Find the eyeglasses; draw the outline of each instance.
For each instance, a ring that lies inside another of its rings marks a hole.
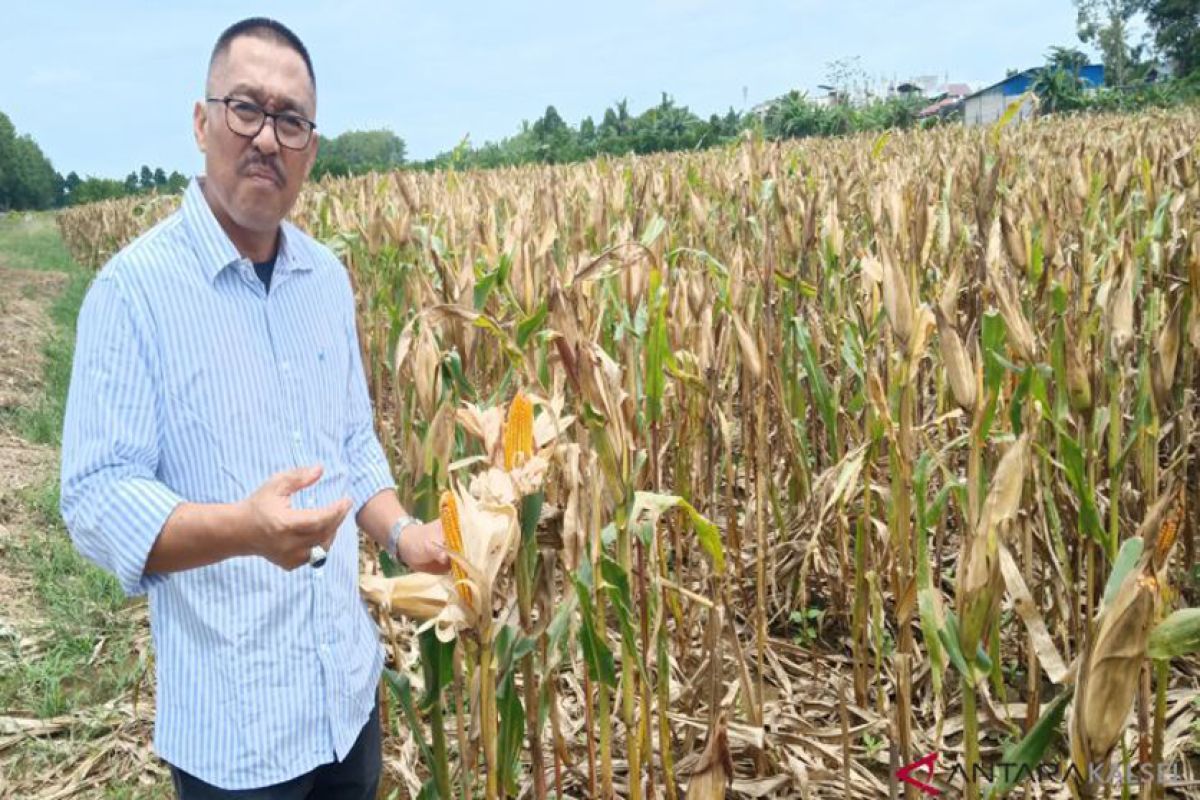
[[[274,135],[278,144],[288,149],[303,150],[309,143],[316,124],[302,116],[289,112],[271,113],[256,103],[246,100],[227,96],[222,98],[206,98],[207,102],[215,102],[224,104],[226,109],[226,123],[232,133],[251,139],[257,136],[269,117],[273,120]]]

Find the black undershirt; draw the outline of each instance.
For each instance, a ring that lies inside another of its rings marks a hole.
[[[261,263],[254,263],[254,268],[256,273],[263,284],[266,291],[269,292],[270,286],[276,259],[274,254],[269,261]]]

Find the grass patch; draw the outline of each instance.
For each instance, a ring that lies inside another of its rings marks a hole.
[[[72,259],[61,238],[53,212],[23,213],[18,212],[0,216],[0,266],[22,269],[67,272],[80,269]]]
[[[50,717],[108,700],[126,691],[137,677],[140,669],[132,644],[144,622],[144,614],[131,612],[138,606],[129,604],[115,579],[79,555],[58,516],[58,482],[52,480],[39,490],[23,492],[17,499],[36,514],[37,529],[22,537],[7,551],[11,566],[32,578],[35,596],[43,615],[46,640],[36,658],[20,658],[0,675],[0,707],[12,713]]]
[[[49,313],[56,329],[43,348],[45,359],[44,375],[46,391],[34,406],[10,412],[7,420],[22,438],[41,444],[59,445],[72,365],[77,317],[93,273],[74,262],[61,239],[54,217],[50,212],[29,215],[11,214],[0,220],[0,273],[4,267],[61,272],[67,276],[67,283],[50,308]]]

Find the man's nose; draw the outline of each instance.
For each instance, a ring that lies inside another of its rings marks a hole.
[[[279,151],[279,145],[277,140],[274,126],[275,122],[272,118],[266,118],[262,127],[253,140],[253,145],[264,154],[272,154]]]

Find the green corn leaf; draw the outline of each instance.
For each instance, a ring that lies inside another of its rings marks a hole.
[[[1200,650],[1200,608],[1187,608],[1176,611],[1156,626],[1151,632],[1148,647],[1148,655],[1154,659],[1168,659],[1192,654]]]
[[[538,554],[536,531],[544,499],[543,492],[537,492],[521,498],[518,516],[521,535],[517,556],[518,561],[517,578],[522,583],[521,590],[526,597],[532,597],[537,578]]]
[[[498,269],[486,273],[477,278],[473,293],[473,302],[475,310],[480,311],[484,308],[491,293],[496,286],[500,276],[500,271]]]
[[[653,269],[649,276],[650,317],[645,352],[645,383],[646,409],[648,421],[652,423],[659,421],[662,417],[662,402],[665,391],[666,371],[672,360],[667,330],[667,307],[668,293],[662,285],[662,278],[659,270]]]
[[[385,667],[383,671],[384,681],[400,704],[403,714],[424,761],[431,772],[435,772],[435,758],[432,750],[424,738],[424,728],[418,715],[413,699],[411,682],[407,676]]]
[[[688,515],[702,548],[710,557],[715,572],[719,574],[723,572],[725,565],[724,553],[719,530],[716,525],[703,516],[689,503],[680,496],[641,491],[637,491],[629,518],[630,530],[640,536],[647,545],[653,543],[653,534],[657,521],[665,511],[677,506],[683,509]]]
[[[874,161],[878,161],[882,154],[891,136],[891,131],[886,131],[877,137],[872,147],[871,158]]]
[[[581,613],[581,623],[579,633],[580,643],[588,673],[592,681],[612,687],[616,686],[615,666],[612,652],[602,637],[596,632],[596,613],[591,596],[590,564],[589,563],[587,584],[580,576],[581,569],[571,576],[575,586]]]
[[[829,438],[832,453],[840,453],[837,432],[838,415],[837,400],[820,364],[813,346],[811,336],[802,318],[796,317],[792,321],[795,342],[800,353],[802,365],[808,380],[813,397],[825,425],[825,433]]]
[[[963,657],[959,641],[957,618],[954,612],[947,610],[944,625],[937,629],[937,636],[951,662],[958,670],[965,680],[974,680],[974,676]]]
[[[999,780],[987,787],[985,800],[1001,797],[1019,783],[1032,776],[1056,738],[1068,703],[1073,693],[1069,691],[1063,691],[1043,711],[1037,722],[1025,737],[1005,749],[1001,762],[1005,767],[994,770]]]
[[[1045,255],[1044,243],[1039,231],[1035,230],[1031,236],[1031,250],[1029,264],[1028,275],[1031,283],[1036,285],[1041,282],[1044,271]]]
[[[1132,537],[1123,543],[1114,562],[1113,569],[1106,584],[1103,601],[1105,606],[1109,605],[1115,597],[1121,584],[1129,572],[1136,565],[1142,554],[1145,542],[1139,537]]]
[[[936,614],[934,589],[926,587],[918,589],[918,608],[922,632],[931,665],[931,677],[935,695],[941,695],[942,678],[947,665],[946,660],[946,655],[938,635],[939,626]]]
[[[660,216],[656,215],[647,226],[640,239],[642,246],[651,247],[667,228],[667,222]]]
[[[993,664],[982,644],[977,645],[976,657],[970,669],[964,657],[960,644],[959,624],[956,613],[951,610],[946,610],[944,624],[936,630],[938,638],[951,662],[966,680],[976,681],[981,676],[991,672]]]
[[[1033,91],[1027,91],[1008,104],[1002,116],[993,124],[989,134],[989,140],[993,149],[998,148],[1001,134],[1004,128],[1010,124],[1018,115],[1023,105],[1034,97]]]
[[[496,697],[499,717],[499,737],[497,747],[499,766],[498,783],[506,789],[505,795],[515,797],[518,793],[519,759],[527,721],[520,695],[515,685],[514,675],[510,674],[499,686]]]
[[[1055,420],[1055,426],[1058,433],[1059,456],[1068,481],[1080,502],[1080,518],[1085,534],[1102,543],[1107,539],[1094,500],[1094,492],[1089,479],[1081,443],[1069,434],[1060,421]]]
[[[426,711],[441,700],[441,693],[453,681],[453,655],[456,641],[442,643],[431,628],[420,634],[418,638],[420,654],[420,662],[426,691],[419,701],[419,707]]]
[[[1034,376],[1037,372],[1033,366],[1025,368],[1010,401],[1010,419],[1013,435],[1019,437],[1023,431],[1023,417],[1025,404],[1030,394]]]
[[[636,652],[638,645],[637,635],[634,626],[634,617],[632,595],[628,575],[618,562],[605,555],[601,562],[601,573],[616,614],[621,633],[623,645],[631,652]]]
[[[548,315],[548,303],[544,299],[539,305],[536,311],[519,323],[516,332],[516,347],[524,347],[530,337],[542,327]]]

